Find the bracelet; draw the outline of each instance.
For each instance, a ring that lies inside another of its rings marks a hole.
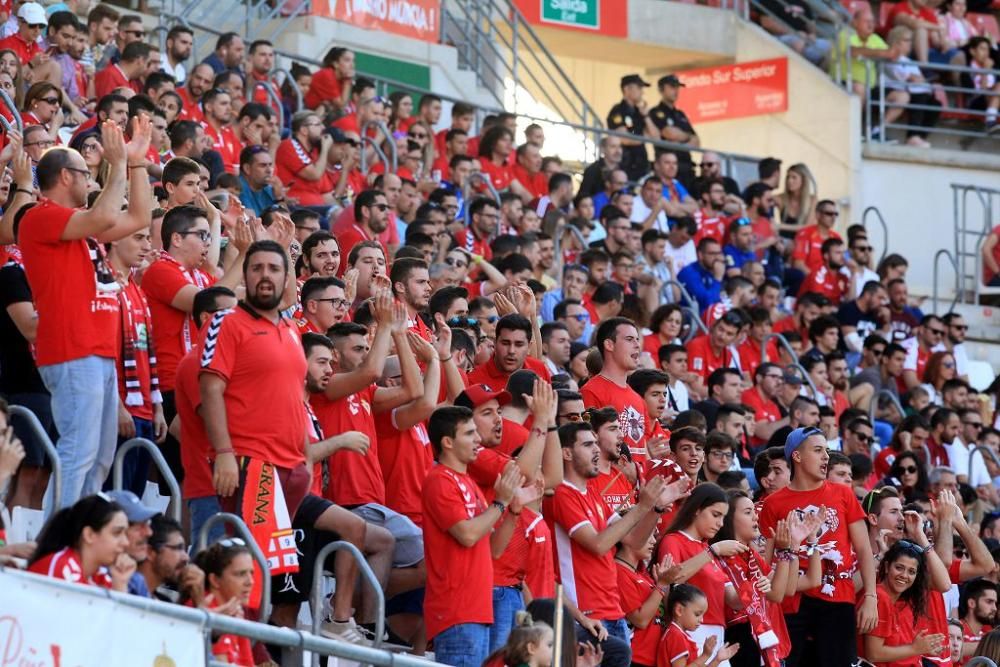
[[[707,550],[710,554],[712,556],[717,558],[719,557],[718,555],[711,544],[707,546]]]
[[[865,592],[864,597],[869,597],[876,598],[877,600],[877,595],[874,593],[866,593]]]
[[[670,588],[663,586],[656,586],[656,590],[665,598],[668,598],[670,594]]]
[[[559,431],[558,430],[559,427],[556,425],[551,425],[547,428],[547,432]]]
[[[32,190],[18,187],[16,188],[15,189],[15,193],[20,192],[33,196],[34,194]]]
[[[796,560],[796,555],[791,549],[787,548],[779,548],[774,551],[774,556],[775,560],[782,562],[791,562]]]
[[[662,514],[666,512],[669,507],[669,505],[661,508],[655,506],[653,507],[653,511],[658,514]]]
[[[449,356],[445,358],[440,358],[439,356],[439,361],[442,363],[444,363],[451,360],[453,357],[453,355],[449,355]]]
[[[217,455],[220,454],[234,453],[234,449],[231,447],[227,447],[229,448],[224,448],[216,450],[215,452]]]

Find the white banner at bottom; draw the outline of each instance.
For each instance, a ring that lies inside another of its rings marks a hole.
[[[130,607],[100,595],[82,585],[64,586],[42,577],[8,570],[0,572],[0,666],[65,667],[205,667],[205,643],[200,624]]]

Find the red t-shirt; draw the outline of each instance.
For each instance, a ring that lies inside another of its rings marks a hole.
[[[637,497],[637,489],[622,472],[612,467],[609,473],[599,473],[597,477],[588,480],[588,491],[599,494],[607,506],[613,510],[623,507],[628,508],[635,504]]]
[[[904,601],[893,602],[884,584],[880,583],[876,587],[878,620],[875,627],[868,633],[872,636],[883,639],[885,647],[905,646],[912,643],[915,637],[915,622],[912,609],[909,604]],[[872,662],[878,667],[921,667],[921,656],[915,656],[910,658],[885,662]],[[864,635],[858,635],[859,655],[865,655],[864,646]],[[858,604],[859,608],[864,599],[863,595]]]
[[[616,620],[624,617],[619,603],[612,549],[601,555],[596,555],[571,538],[578,529],[589,524],[598,534],[606,528],[611,512],[599,495],[589,491],[581,491],[566,481],[555,488],[554,495],[545,497],[543,513],[555,537],[556,555],[560,580],[567,594],[575,603],[582,613],[595,620]]]
[[[214,452],[207,435],[204,423],[198,412],[201,404],[201,395],[199,385],[199,375],[201,348],[199,343],[193,350],[182,358],[176,367],[175,388],[175,403],[181,429],[180,446],[181,463],[184,470],[184,478],[182,484],[182,491],[185,498],[198,498],[216,495],[213,483],[213,466]]]
[[[319,148],[309,150],[293,138],[284,140],[280,143],[275,158],[275,172],[281,182],[288,190],[287,194],[299,200],[301,206],[324,206],[324,195],[333,190],[335,184],[329,183],[326,175],[317,180],[313,181],[297,177],[300,171],[314,163],[319,158]]]
[[[27,42],[21,37],[19,33],[16,32],[0,41],[0,50],[10,49],[14,51],[17,55],[22,66],[26,65],[37,55],[43,51],[37,41]],[[111,69],[110,67],[105,69]]]
[[[248,637],[230,634],[221,634],[214,641],[211,650],[213,657],[224,659],[226,663],[246,667],[253,667],[255,663],[253,654],[252,645]],[[212,609],[219,606],[219,601],[213,598],[207,608]]]
[[[231,126],[223,126],[220,130],[216,130],[210,123],[204,121],[203,125],[206,135],[213,141],[213,149],[218,152],[221,156],[227,172],[234,175],[240,175],[240,154],[244,146]]]
[[[378,458],[384,482],[386,506],[406,516],[419,526],[423,525],[421,492],[428,471],[434,466],[433,452],[425,425],[421,422],[403,431],[396,428],[396,410],[388,419],[385,415],[374,421],[378,445]]]
[[[760,344],[748,336],[745,341],[737,348],[741,367],[745,377],[752,379],[757,368],[762,362]],[[769,362],[774,362],[779,358],[779,354],[776,339],[771,339],[767,345],[767,354]]]
[[[126,400],[130,389],[126,387],[126,374],[124,366],[124,345],[119,345],[116,356],[119,396],[132,416],[140,419],[153,420],[153,407],[151,393],[151,372],[149,352],[149,342],[152,332],[145,298],[141,290],[134,280],[130,280],[121,293],[120,304],[120,311],[123,324],[133,331],[134,343],[133,359],[135,363],[135,375],[139,386],[132,388],[133,392],[138,391],[142,399],[141,404],[132,405]],[[127,304],[127,309],[122,307]]]
[[[517,180],[531,193],[533,200],[548,195],[548,178],[544,172],[539,171],[534,174],[530,174],[526,169],[519,164],[514,164],[512,168],[512,175]]]
[[[204,113],[200,106],[200,99],[195,99],[187,86],[183,86],[175,91],[182,97],[183,108],[178,118],[192,120],[200,123],[204,121]]]
[[[720,354],[716,354],[711,347],[709,334],[703,334],[693,339],[686,345],[689,357],[688,366],[691,372],[695,373],[707,381],[712,372],[720,368],[734,367],[732,353],[727,346]]]
[[[896,17],[900,15],[905,15],[920,19],[926,22],[937,24],[938,18],[934,11],[928,7],[921,7],[915,11],[906,0],[891,5],[891,9],[887,16],[886,22],[881,31],[884,37],[895,24]]]
[[[758,249],[757,251],[758,259],[763,259],[765,250],[760,250],[761,245],[775,236],[774,227],[770,219],[761,217],[754,219],[751,226],[753,233],[753,247]]]
[[[848,529],[849,525],[857,521],[864,521],[864,513],[859,502],[849,486],[824,481],[818,488],[808,491],[799,491],[786,487],[766,497],[763,502],[759,524],[762,535],[770,535],[778,520],[785,519],[793,509],[808,514],[816,513],[821,506],[827,507],[818,546],[824,552],[822,582],[820,586],[803,592],[806,596],[833,602],[856,602],[851,574],[855,566],[855,556],[852,548]],[[800,555],[800,567],[804,572],[808,567],[808,558],[803,551]]]
[[[656,667],[671,667],[678,659],[686,658],[686,664],[690,664],[699,657],[698,648],[696,643],[687,632],[674,622],[671,622],[664,632],[661,640],[658,646],[655,663]]]
[[[462,546],[448,531],[459,522],[474,518],[487,510],[486,501],[478,486],[470,476],[455,471],[444,465],[435,465],[425,479],[422,500],[425,520],[423,530],[425,561],[427,572],[423,612],[428,640],[456,624],[473,623],[491,624],[493,620],[492,598],[493,572],[489,537],[485,536],[471,547]]]
[[[494,586],[518,586],[524,583],[530,555],[532,535],[531,529],[535,521],[542,518],[526,507],[516,519],[516,524],[509,542],[501,556],[493,560]]]
[[[534,598],[553,598],[555,594],[555,583],[556,577],[553,556],[552,535],[549,525],[541,514],[537,514],[526,508],[524,512],[532,512],[533,518],[526,531],[528,546],[528,555],[525,582]]]
[[[112,585],[112,579],[103,567],[90,578],[84,580],[80,556],[74,549],[68,547],[61,550],[45,556],[28,567],[29,572],[77,583],[97,586],[110,589]]]
[[[928,590],[926,598],[926,608],[924,613],[917,616],[916,621],[916,632],[924,631],[930,634],[942,634],[948,637],[948,616],[943,594],[935,590]],[[929,662],[947,667],[951,666],[950,653],[948,642],[945,642],[939,654],[923,656]],[[961,580],[960,575],[961,560],[954,559],[948,569],[950,579],[953,584],[959,584]]]
[[[199,269],[188,270],[164,252],[159,259],[147,268],[142,279],[142,287],[149,305],[153,323],[153,339],[157,356],[157,368],[161,389],[167,391],[174,390],[176,368],[181,358],[192,349],[193,343],[197,338],[196,326],[190,313],[174,308],[172,304],[179,291],[188,285],[194,285],[200,290],[211,286],[216,282],[216,278]]]
[[[983,625],[980,631],[977,632],[972,630],[965,620],[961,620],[963,638],[963,642],[968,643],[978,643],[989,633],[993,630],[993,627],[989,625]],[[963,660],[960,664],[964,664],[968,660]]]
[[[525,444],[530,434],[528,427],[505,418],[502,418],[502,434],[500,443],[496,449],[505,454],[513,456],[514,452]]]
[[[825,237],[817,223],[800,229],[796,234],[794,239],[793,260],[803,260],[809,272],[815,271],[824,265],[821,250],[822,244],[829,238],[841,239],[840,235],[831,229]]]
[[[765,398],[757,387],[753,387],[744,391],[741,396],[741,402],[755,409],[755,421],[767,421],[772,423],[778,421],[782,418],[780,410],[777,404],[772,400]],[[766,443],[764,439],[754,436],[751,442],[754,446]]]
[[[478,366],[468,374],[468,384],[484,384],[496,391],[505,389],[509,378],[512,373],[506,373],[498,368],[494,359],[490,359]],[[541,380],[547,383],[551,381],[551,375],[543,362],[529,355],[525,357],[523,369],[535,372]]]
[[[731,219],[730,217],[715,214],[709,210],[703,208],[696,211],[694,218],[697,224],[697,231],[693,239],[696,246],[704,238],[711,238],[717,241],[721,245],[725,245],[727,236],[727,229]]]
[[[839,304],[849,288],[849,279],[842,272],[832,270],[824,265],[809,274],[803,282],[799,291],[799,296],[808,292],[812,292],[824,295],[834,304]]]
[[[580,391],[586,407],[614,407],[618,414],[619,427],[624,440],[628,445],[634,461],[642,468],[647,458],[645,430],[649,418],[644,399],[627,385],[619,385],[602,375],[598,375],[587,382]]]
[[[808,327],[799,327],[794,316],[791,315],[776,321],[771,330],[776,333],[796,332],[800,335],[804,343],[809,341],[808,332]],[[777,356],[770,361],[777,361]]]
[[[703,619],[703,624],[725,626],[725,588],[732,585],[728,577],[713,557],[709,563],[698,570],[687,582],[698,587],[705,594],[708,601],[708,608]],[[680,564],[707,550],[708,543],[694,538],[681,531],[666,534],[658,546],[656,562],[660,562],[669,552],[675,563]]]
[[[351,431],[359,431],[369,436],[370,448],[364,457],[354,452],[339,450],[330,459],[331,478],[325,496],[338,505],[351,506],[371,503],[386,504],[386,490],[380,460],[379,446],[372,406],[377,387],[372,385],[357,393],[331,402],[323,393],[312,394],[310,402],[325,434],[335,435]]]
[[[24,215],[19,233],[19,246],[38,317],[35,346],[37,366],[46,366],[94,355],[114,359],[120,342],[117,287],[101,254],[83,239],[64,241],[60,238],[75,210],[63,207],[47,199],[43,200]],[[104,277],[98,285],[99,270]]]
[[[483,239],[479,237],[472,231],[468,228],[464,228],[455,233],[455,241],[458,246],[465,249],[473,254],[480,255],[489,262],[492,258],[492,251],[489,245],[488,239]]]
[[[618,589],[621,607],[626,616],[640,609],[656,587],[654,580],[645,570],[635,571],[621,563],[616,561]],[[634,628],[631,642],[633,663],[651,666],[656,664],[657,651],[663,632],[663,627],[655,616],[644,629]]]
[[[129,80],[118,64],[111,64],[96,73],[95,80],[95,95],[98,100],[118,88],[125,87],[130,87]]]
[[[297,328],[290,318],[281,317],[276,323],[258,315],[241,302],[233,311],[216,313],[205,332],[200,373],[215,373],[227,382],[224,394],[228,428],[237,456],[247,456],[281,467],[292,468],[304,463],[307,426],[307,415],[302,402],[303,379],[306,373],[307,365]]]
[[[329,67],[324,67],[313,74],[308,91],[303,100],[306,107],[310,109],[315,109],[322,103],[340,99],[343,93],[343,82],[337,76],[334,70]]]
[[[481,170],[483,174],[489,177],[494,187],[498,192],[502,192],[510,187],[511,183],[514,179],[513,168],[508,164],[496,165],[490,158],[480,158]]]

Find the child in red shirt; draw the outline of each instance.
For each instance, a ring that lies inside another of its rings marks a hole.
[[[657,652],[656,667],[716,667],[736,654],[739,645],[727,644],[713,657],[717,641],[713,636],[707,640],[700,655],[696,644],[689,633],[698,629],[708,607],[708,602],[704,593],[698,588],[690,584],[678,584],[672,588],[666,607],[666,614],[670,622],[662,638]]]

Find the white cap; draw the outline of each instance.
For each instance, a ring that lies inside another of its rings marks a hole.
[[[30,25],[47,24],[47,17],[44,8],[38,2],[27,2],[20,7],[17,14],[18,18],[22,19]]]

